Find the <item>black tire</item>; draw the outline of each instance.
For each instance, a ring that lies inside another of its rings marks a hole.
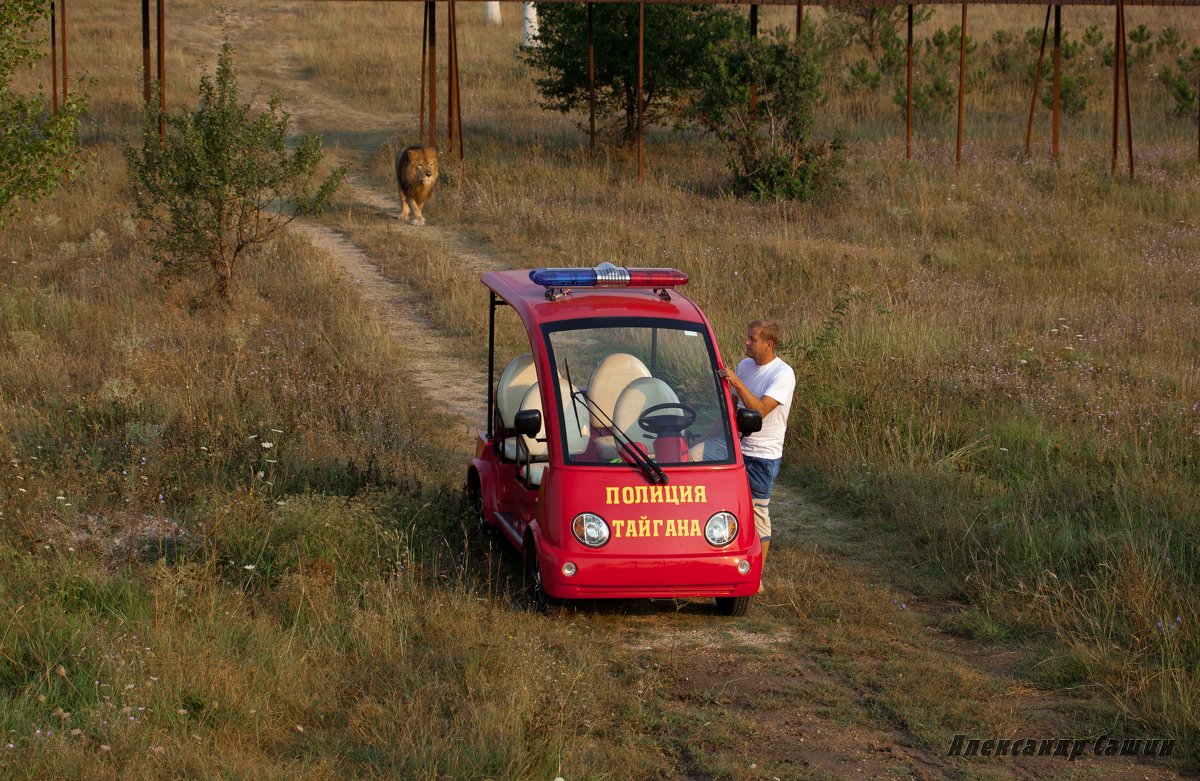
[[[482,532],[487,532],[490,527],[485,518],[484,513],[482,492],[478,476],[473,473],[468,476],[466,491],[468,502],[470,503],[478,530]]]
[[[532,610],[536,612],[545,612],[549,606],[550,600],[545,590],[537,557],[535,542],[531,536],[526,538],[524,563],[526,596]]]
[[[752,598],[751,596],[741,596],[739,597],[717,597],[716,600],[717,609],[720,614],[733,617],[739,617],[745,615],[749,608]]]

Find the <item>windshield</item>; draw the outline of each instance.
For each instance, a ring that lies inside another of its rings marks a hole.
[[[646,455],[660,466],[694,463],[727,463],[731,461],[731,430],[723,391],[716,373],[715,352],[702,323],[631,319],[615,325],[612,317],[601,320],[551,324],[545,330],[551,363],[560,378],[557,414],[567,413],[561,429],[567,441],[562,444],[568,464],[628,464],[645,469]],[[570,387],[575,404],[562,398]]]

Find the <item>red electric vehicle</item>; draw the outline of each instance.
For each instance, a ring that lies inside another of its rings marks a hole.
[[[761,549],[737,434],[758,431],[762,419],[753,411],[738,408],[716,372],[723,366],[711,326],[697,305],[677,290],[688,277],[675,269],[625,269],[606,263],[597,267],[487,273],[482,279],[489,292],[489,426],[479,437],[466,486],[481,521],[498,529],[523,556],[530,599],[538,607],[550,599],[639,598],[715,598],[719,612],[742,616],[760,585]],[[496,315],[510,309],[519,317],[529,340],[515,355],[497,355]]]

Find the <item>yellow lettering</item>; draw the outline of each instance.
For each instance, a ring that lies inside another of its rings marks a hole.
[[[644,516],[638,519],[638,537],[647,537],[651,536],[651,525],[650,520]]]
[[[698,519],[691,519],[691,536],[701,536],[700,526]]]
[[[678,486],[674,485],[667,485],[665,488],[665,502],[679,504],[678,491]]]
[[[621,500],[623,504],[634,504],[634,492],[632,487],[627,486],[621,488]]]
[[[634,490],[635,500],[638,503],[645,504],[648,500],[648,491],[646,486],[636,486]]]
[[[694,491],[695,501],[698,503],[706,503],[706,487],[703,485],[696,485]]]
[[[677,536],[676,523],[674,519],[668,519],[666,522],[666,536],[670,537]]]
[[[663,519],[655,519],[653,522],[654,527],[653,530],[653,537],[660,537],[660,530],[663,524]]]
[[[607,504],[617,504],[619,501],[619,488],[617,487],[610,486],[605,488],[606,497],[605,502]]]
[[[692,486],[680,486],[679,491],[680,499],[680,503],[691,503],[692,499]]]
[[[622,526],[625,522],[624,520],[614,519],[612,522],[614,534],[614,538],[618,538],[622,536]]]
[[[663,499],[663,487],[660,485],[655,485],[650,487],[649,492],[649,502],[654,503],[662,503]]]

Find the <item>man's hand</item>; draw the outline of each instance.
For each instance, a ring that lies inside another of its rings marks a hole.
[[[758,397],[754,395],[735,373],[726,368],[718,370],[718,375],[726,382],[739,398],[743,406],[757,412],[764,418],[780,404],[777,400],[769,396]]]

